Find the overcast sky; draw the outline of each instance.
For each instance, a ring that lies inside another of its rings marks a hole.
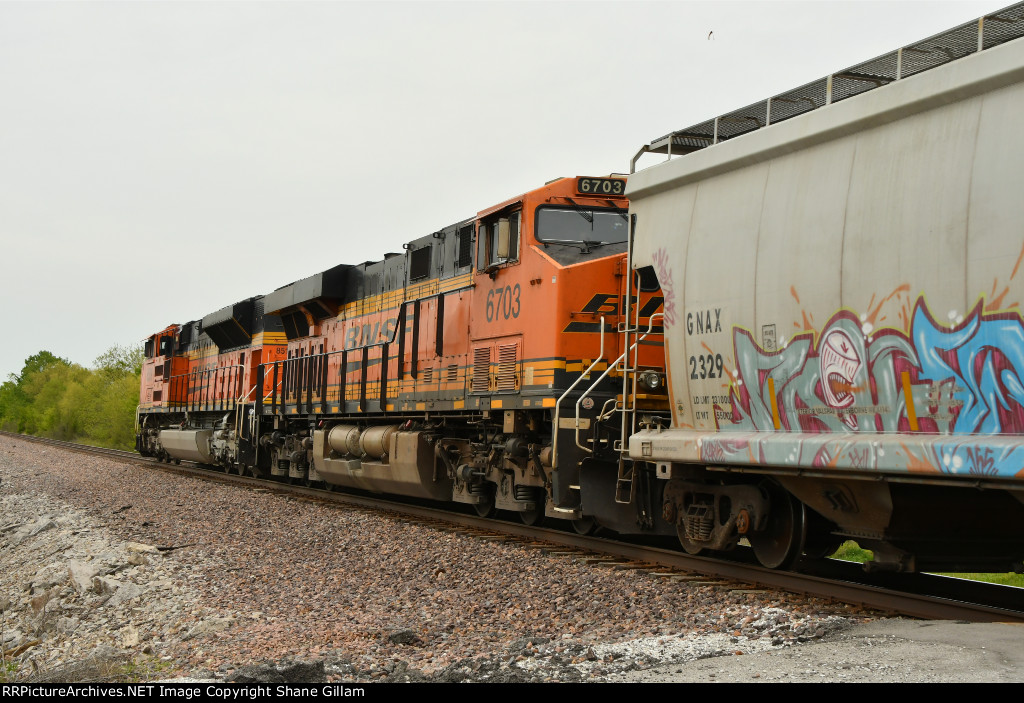
[[[0,380],[20,371],[25,357],[44,349],[86,366],[113,344],[130,345],[172,323],[181,323],[341,263],[378,260],[401,245],[559,176],[628,172],[630,159],[642,145],[664,134],[792,88],[1011,4],[1004,1],[765,2],[0,2]]]

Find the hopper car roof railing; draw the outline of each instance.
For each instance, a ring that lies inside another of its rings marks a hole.
[[[875,58],[751,105],[686,128],[672,132],[643,146],[631,160],[630,173],[636,172],[637,161],[645,153],[665,154],[667,158],[688,154],[871,90],[1024,36],[1024,1]]]

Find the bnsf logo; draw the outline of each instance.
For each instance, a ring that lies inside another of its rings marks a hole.
[[[364,324],[360,326],[353,326],[348,328],[345,339],[345,349],[351,349],[378,344],[391,340],[397,326],[397,318],[393,317],[382,322],[378,321],[373,324]]]
[[[625,296],[620,296],[613,294],[595,294],[579,312],[590,314],[610,316],[618,316],[620,311],[626,307]],[[570,321],[562,331],[568,333],[600,333],[600,322]],[[640,318],[649,318],[663,307],[664,300],[663,296],[652,296],[642,304],[639,314]],[[652,329],[653,334],[663,334],[662,326],[655,325]],[[606,326],[606,331],[614,331],[610,330]],[[635,304],[630,310],[635,309]]]
[[[595,294],[582,309],[581,313],[602,314],[612,316],[618,315],[620,309],[625,308],[625,296],[620,297],[613,294]],[[640,318],[648,318],[663,306],[664,298],[660,296],[652,296],[640,309]]]

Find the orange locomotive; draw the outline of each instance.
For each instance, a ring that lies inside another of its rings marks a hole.
[[[517,512],[526,523],[546,516],[571,520],[580,531],[601,524],[623,532],[655,530],[650,506],[661,505],[660,484],[622,458],[619,441],[627,429],[622,410],[640,407],[667,412],[660,320],[662,301],[653,271],[629,272],[626,253],[630,225],[623,177],[561,179],[483,211],[475,217],[405,244],[403,254],[389,254],[381,261],[338,266],[180,327],[172,326],[152,338],[143,377],[139,452],[171,459],[188,459],[261,475],[471,504],[483,515],[499,509]],[[623,368],[639,370],[635,387],[623,380]]]

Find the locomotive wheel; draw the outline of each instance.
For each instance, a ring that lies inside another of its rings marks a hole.
[[[774,569],[790,567],[802,553],[805,541],[805,529],[806,523],[803,503],[793,500],[785,490],[774,484],[766,484],[763,489],[768,493],[770,500],[770,510],[767,524],[764,530],[748,534],[747,538],[759,562],[765,567]]]
[[[533,528],[536,525],[540,525],[542,520],[544,520],[544,502],[543,493],[535,488],[529,491],[534,499],[534,510],[528,511],[522,511],[519,515],[519,520],[521,520],[523,525],[528,525]]]
[[[592,517],[585,517],[571,521],[574,531],[578,534],[584,536],[591,535],[596,531],[597,525],[595,521]]]
[[[532,510],[526,511],[521,511],[519,514],[521,522],[528,526],[536,526],[543,520],[544,514],[544,510],[539,507]]]
[[[474,504],[474,508],[479,517],[487,518],[492,517],[496,514],[495,504],[493,496],[481,496],[481,502]]]

